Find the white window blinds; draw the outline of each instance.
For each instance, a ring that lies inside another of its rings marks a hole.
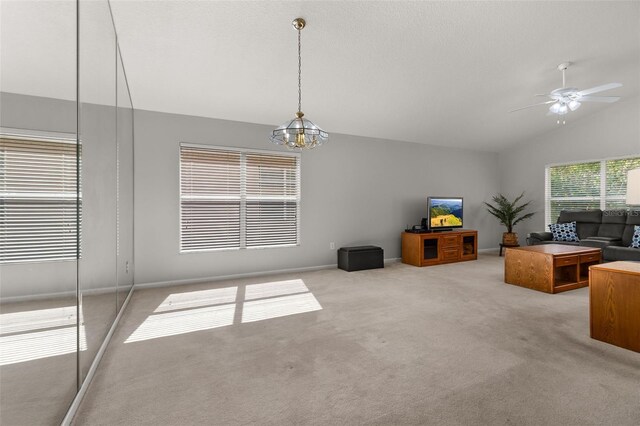
[[[300,168],[300,155],[269,154],[242,150],[202,147],[183,144],[180,149],[181,227],[180,251],[296,245],[299,240]]]
[[[10,262],[77,259],[77,200],[76,187],[77,183],[76,144],[56,141],[40,140],[23,140],[7,138],[0,138],[0,262]]]
[[[556,222],[561,210],[592,209],[615,209],[626,208],[625,198],[626,194],[626,181],[627,171],[635,168],[640,167],[640,157],[630,158],[614,159],[559,165],[548,166],[546,172],[546,220],[547,224]]]
[[[181,250],[186,251],[193,250],[240,247],[241,173],[241,154],[237,152],[187,147],[181,147]]]
[[[298,244],[298,228],[299,184],[299,157],[247,153],[245,158],[246,162],[246,247]]]

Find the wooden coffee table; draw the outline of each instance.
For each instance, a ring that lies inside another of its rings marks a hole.
[[[556,293],[575,289],[589,285],[589,266],[601,263],[601,252],[599,248],[553,244],[506,248],[505,259],[505,282],[511,284],[549,293]]]
[[[640,352],[640,262],[625,262],[619,261],[590,267],[590,329],[592,338],[634,351]]]

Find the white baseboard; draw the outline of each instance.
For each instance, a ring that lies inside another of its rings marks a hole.
[[[55,299],[71,297],[75,299],[76,295],[76,291],[74,289],[73,291],[53,293],[47,293],[32,295],[19,296],[1,297],[2,304],[7,303],[24,302],[46,300],[55,300]]]
[[[29,302],[31,301],[52,300],[68,297],[76,298],[76,290],[71,291],[52,293],[47,293],[32,295],[2,297],[1,299],[2,303]],[[116,293],[118,289],[113,287],[108,287],[106,288],[84,289],[80,290],[84,296],[101,295],[103,294]]]
[[[479,248],[478,253],[484,253],[488,252],[499,251],[499,247],[491,247],[493,248],[488,248],[480,249]]]
[[[281,274],[305,272],[337,268],[337,264],[331,264],[327,265],[324,265],[296,268],[263,271],[217,276],[178,280],[163,281],[143,283],[135,285],[136,289],[140,289],[162,287],[177,285],[197,284],[220,281],[255,277]],[[384,260],[384,264],[390,264],[400,261],[400,258],[389,258]]]
[[[69,426],[71,423],[93,379],[99,364],[116,329],[123,314],[127,307],[135,289],[135,284],[130,290],[123,304],[111,326],[96,355],[79,390],[78,391],[67,412],[61,423],[61,426]]]
[[[187,284],[196,284],[215,281],[218,281],[269,275],[288,273],[304,272],[327,269],[338,268],[336,263],[331,265],[325,265],[297,268],[286,269],[257,272],[208,277],[202,278],[167,281],[145,283],[141,284],[136,284],[136,288],[148,288]],[[67,292],[47,293],[33,295],[2,297],[2,303],[9,303],[48,300],[69,297],[76,297],[76,290]],[[117,292],[112,286],[106,288],[86,289],[81,292],[86,296],[113,293]],[[400,261],[400,258],[389,258],[384,260],[385,265]]]

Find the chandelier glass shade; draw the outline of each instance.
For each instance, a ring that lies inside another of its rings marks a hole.
[[[298,112],[295,118],[286,122],[274,130],[270,139],[274,143],[287,146],[292,149],[311,149],[321,145],[328,140],[329,134],[321,129],[308,119],[304,118],[302,113]]]
[[[294,117],[272,131],[270,138],[271,142],[279,145],[283,145],[290,149],[312,149],[321,145],[328,140],[329,134],[321,129],[311,121],[305,118],[301,108],[301,31],[306,25],[305,19],[297,18],[292,23],[294,27],[298,32],[298,110]]]

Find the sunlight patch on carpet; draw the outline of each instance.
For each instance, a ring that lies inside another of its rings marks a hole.
[[[244,304],[242,315],[242,323],[254,322],[268,319],[321,310],[322,308],[312,293],[305,293],[296,295],[271,298],[248,302]]]
[[[124,343],[128,343],[145,340],[182,334],[198,331],[212,329],[233,324],[235,312],[235,304],[222,305],[192,309],[174,312],[170,312],[149,316],[134,332]]]
[[[322,306],[301,279],[216,288],[214,289],[169,294],[160,304],[124,342],[130,343],[218,328],[233,325],[235,320],[242,324],[322,310]]]
[[[237,292],[237,286],[213,289],[180,293],[175,293],[170,295],[155,309],[155,313],[171,311],[180,309],[195,308],[199,307],[232,303],[236,302]]]
[[[67,306],[55,308],[0,314],[0,365],[7,365],[73,353],[78,349],[77,323],[76,306]],[[80,351],[87,350],[86,334],[84,325],[80,325]]]
[[[258,284],[247,285],[245,291],[245,300],[251,300],[277,296],[288,295],[298,293],[304,293],[309,291],[302,279],[296,279],[294,280],[281,281]]]

